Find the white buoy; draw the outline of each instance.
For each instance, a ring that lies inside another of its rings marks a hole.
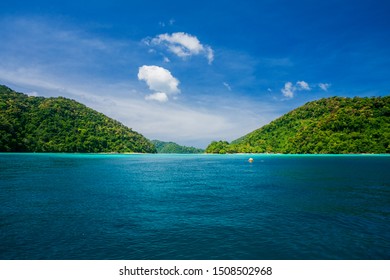
[[[249,158],[248,161],[250,163],[252,163],[254,161],[253,158]]]

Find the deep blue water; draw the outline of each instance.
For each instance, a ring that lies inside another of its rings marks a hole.
[[[315,156],[253,155],[254,163],[248,163],[249,155],[88,155],[66,154],[0,154],[0,259],[365,259],[390,259],[390,156]]]

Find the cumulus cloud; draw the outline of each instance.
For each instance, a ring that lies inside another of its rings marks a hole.
[[[319,83],[318,85],[322,90],[327,91],[331,85],[327,83]]]
[[[204,55],[207,59],[210,65],[214,59],[214,52],[210,46],[204,45],[201,44],[197,37],[183,32],[178,32],[170,34],[167,33],[158,35],[149,42],[146,43],[156,45],[161,45],[167,48],[171,52],[180,57],[183,58],[195,55]]]
[[[283,95],[288,98],[293,98],[294,94],[294,90],[295,91],[292,83],[290,82],[286,82],[283,89],[281,90]]]
[[[175,77],[173,77],[170,71],[162,67],[152,65],[152,66],[143,65],[143,66],[139,68],[138,79],[145,81],[148,86],[150,90],[154,91],[156,92],[146,97],[147,100],[155,100],[160,102],[164,102],[168,101],[168,95],[174,95],[180,93],[180,89],[178,88],[179,82]]]
[[[311,89],[308,83],[304,81],[298,81],[294,86],[292,82],[286,82],[284,86],[281,90],[282,94],[286,97],[289,98],[293,98],[295,94],[296,91],[310,91]]]
[[[296,84],[298,90],[311,90],[311,89],[308,83],[304,81],[298,81]]]

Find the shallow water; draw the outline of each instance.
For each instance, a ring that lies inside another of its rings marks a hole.
[[[254,163],[248,163],[249,155],[94,155],[72,154],[0,154],[0,259],[390,259],[390,156],[359,155],[343,156],[252,155]]]

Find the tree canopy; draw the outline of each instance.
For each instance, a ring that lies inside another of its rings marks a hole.
[[[54,98],[35,97],[16,92],[5,86],[0,86],[0,152],[84,152],[88,153],[107,152],[133,152],[152,153],[156,152],[154,145],[145,137],[120,123],[84,105],[73,100],[62,97]]]
[[[188,154],[203,153],[204,151],[203,149],[199,149],[194,147],[182,146],[176,143],[172,142],[165,142],[157,140],[152,140],[152,142],[155,146],[157,150],[158,153],[169,153]]]
[[[334,154],[359,153],[390,153],[390,96],[382,97],[363,98],[357,97],[353,98],[335,97],[322,99],[308,103],[288,113],[266,125],[234,141],[230,144],[225,141],[213,142],[206,149],[206,153],[272,153],[323,154],[327,153]]]

